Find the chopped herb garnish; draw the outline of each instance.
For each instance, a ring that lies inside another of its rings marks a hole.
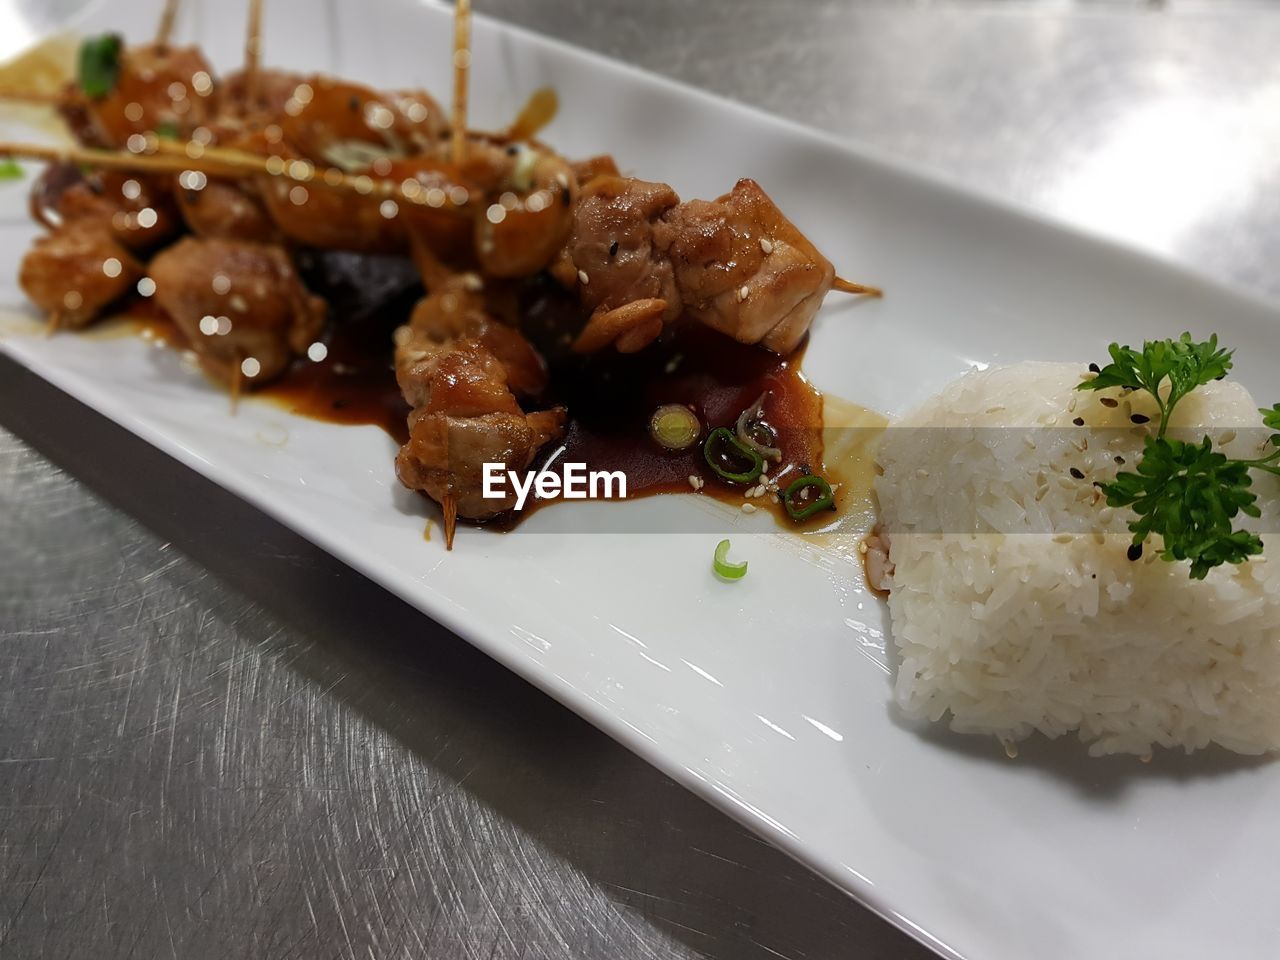
[[[808,519],[823,510],[836,510],[834,494],[828,482],[820,476],[809,474],[798,478],[788,486],[782,498],[784,508],[791,519],[798,522]]]
[[[84,39],[79,51],[77,81],[82,91],[91,98],[104,98],[115,89],[120,69],[120,56],[123,49],[123,40],[117,33]]]
[[[713,562],[713,568],[716,574],[724,580],[733,581],[741,579],[746,575],[748,568],[748,561],[734,562],[729,562],[726,557],[730,548],[730,542],[727,538],[718,543],[714,553]]]
[[[764,462],[760,454],[739,441],[732,431],[724,427],[719,427],[711,432],[703,447],[704,458],[713,471],[721,478],[732,483],[743,484],[750,483],[757,479],[763,470]]]
[[[24,169],[12,158],[0,159],[0,181],[20,179],[24,176]]]
[[[175,140],[180,139],[181,135],[178,125],[175,121],[170,120],[157,123],[154,132],[160,139]]]
[[[1162,539],[1161,557],[1167,561],[1190,561],[1190,577],[1202,580],[1212,568],[1226,563],[1237,564],[1263,551],[1263,543],[1256,534],[1233,526],[1238,515],[1260,517],[1249,471],[1256,469],[1280,475],[1280,432],[1269,438],[1270,451],[1263,457],[1247,460],[1232,459],[1215,450],[1210,436],[1195,444],[1166,438],[1165,434],[1176,404],[1196,388],[1225,377],[1232,365],[1231,351],[1219,349],[1216,335],[1198,344],[1185,332],[1179,340],[1147,341],[1140,352],[1114,343],[1108,348],[1113,361],[1076,387],[1081,390],[1098,390],[1118,387],[1150,394],[1160,413],[1155,434],[1147,436],[1136,472],[1119,472],[1112,483],[1099,484],[1111,507],[1130,507],[1137,516],[1128,526],[1134,537],[1127,553],[1130,560],[1140,559],[1144,542],[1154,534]],[[1261,412],[1265,426],[1280,431],[1280,404]],[[1150,419],[1138,413],[1129,418],[1137,424]]]

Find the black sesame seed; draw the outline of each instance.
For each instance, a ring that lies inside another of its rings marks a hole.
[[[361,100],[356,96],[351,96],[348,103],[349,109],[353,112],[359,112],[361,105]]]
[[[1079,480],[1084,479],[1084,473],[1077,468],[1073,467],[1069,471],[1072,477]]]
[[[1072,420],[1074,425],[1079,426],[1084,426],[1085,422],[1082,417],[1077,417]]]
[[[1126,463],[1125,459],[1121,456],[1117,455],[1114,458],[1115,463],[1122,465]]]
[[[1127,558],[1131,561],[1136,561],[1141,558],[1143,551],[1143,545],[1140,543],[1130,545],[1127,551]]]
[[[506,148],[506,153],[511,156],[515,156],[519,153],[519,149],[518,145],[513,144]]]
[[[609,257],[611,258],[617,255],[619,246],[619,242],[615,239],[611,244],[609,248]]]
[[[1115,408],[1119,405],[1116,399],[1108,397],[1099,398],[1099,402],[1103,405],[1109,408]]]
[[[563,205],[567,207],[571,205],[572,200],[570,192],[567,188],[562,191],[562,201]]]
[[[1130,415],[1130,420],[1135,424],[1144,424],[1150,422],[1150,417],[1138,413]]]
[[[1091,574],[1091,579],[1097,580],[1097,574],[1095,573],[1093,574]]]
[[[1095,363],[1090,363],[1088,367],[1089,371],[1096,374],[1101,372],[1100,367]]]

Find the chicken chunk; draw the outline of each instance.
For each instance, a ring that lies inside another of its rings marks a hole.
[[[780,210],[754,180],[742,179],[726,194],[713,201],[691,200],[668,210],[654,230],[655,245],[666,252],[674,268],[676,283],[688,316],[743,343],[759,343],[779,354],[791,353],[803,339],[834,280],[834,268]]]
[[[131,290],[143,274],[141,266],[115,237],[107,220],[95,217],[84,217],[68,221],[52,232],[37,239],[24,257],[20,268],[19,283],[32,302],[49,315],[52,327],[82,327],[98,317],[103,310]]]
[[[484,498],[484,463],[501,463],[504,470],[524,470],[544,445],[562,435],[566,416],[563,407],[525,414],[518,403],[508,377],[508,362],[504,362],[477,337],[466,336],[447,343],[430,344],[422,351],[406,345],[397,350],[397,374],[407,399],[416,406],[409,418],[410,437],[397,456],[397,475],[405,486],[422,491],[441,503],[447,494],[453,495],[459,517],[484,520],[513,507],[514,497]]]
[[[408,323],[396,331],[395,369],[398,383],[407,402],[414,408],[425,404],[441,359],[453,349],[455,341],[463,337],[474,340],[487,349],[502,366],[504,382],[516,396],[535,397],[545,389],[547,381],[547,365],[526,338],[515,329],[495,320],[486,312],[483,298],[479,293],[462,289],[451,289],[429,295],[418,303]]]
[[[120,51],[119,68],[113,89],[103,97],[91,99],[88,104],[90,125],[99,143],[119,148],[126,148],[130,135],[151,132],[187,139],[192,130],[210,121],[217,112],[218,98],[213,69],[197,47],[148,44],[127,46]]]
[[[645,345],[680,314],[681,301],[670,259],[656,243],[655,229],[662,217],[679,203],[679,197],[668,185],[621,177],[598,176],[584,188],[576,208],[572,234],[553,271],[561,282],[578,288],[581,304],[592,316],[574,348],[588,353],[616,341],[621,349],[628,347],[627,334],[638,334]]]
[[[450,494],[456,499],[457,516],[475,520],[488,519],[515,506],[515,494],[510,492],[503,498],[484,498],[484,463],[499,463],[504,470],[518,471],[529,467],[540,448],[563,434],[566,415],[562,407],[529,413],[499,411],[471,416],[458,416],[422,408],[410,415],[410,438],[397,455],[396,468],[399,479],[407,487],[422,491],[440,503]]]
[[[297,276],[292,263],[281,248],[241,241],[187,237],[158,255],[149,266],[156,288],[154,297],[187,338],[206,369],[219,380],[230,381],[237,370],[242,370],[250,386],[264,383],[284,371],[294,356],[301,355],[319,334],[327,311],[323,300],[308,293]]]
[[[834,268],[776,206],[754,180],[742,179],[729,193],[713,201],[694,200],[682,203],[668,185],[605,175],[592,178],[583,189],[570,240],[551,271],[561,283],[578,289],[580,301],[591,316],[573,346],[578,352],[594,352],[612,344],[623,353],[643,348],[682,313],[740,342],[760,344],[782,355],[793,351],[802,340],[834,279]]]

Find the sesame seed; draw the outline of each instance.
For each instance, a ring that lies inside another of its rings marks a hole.
[[[1127,551],[1127,557],[1129,561],[1134,562],[1141,558],[1143,551],[1143,545],[1139,543],[1137,544],[1131,544]]]
[[[760,247],[762,252],[766,255],[771,254],[773,250],[773,244],[766,238],[760,238]]]
[[[578,272],[578,278],[581,284],[585,286],[589,284],[590,279],[588,275],[585,270],[580,269]]]
[[[757,508],[755,505],[748,502],[744,502],[741,506],[742,512],[750,514],[756,512]]]
[[[1082,417],[1077,417],[1072,420],[1074,425],[1079,426],[1084,426],[1085,422]]]
[[[1102,397],[1098,399],[1101,404],[1109,408],[1115,408],[1119,405],[1116,399],[1108,397]]]
[[[746,300],[749,294],[749,290],[748,286],[744,285],[739,289],[738,294],[738,299],[740,302]]]
[[[1136,413],[1131,415],[1129,419],[1135,424],[1145,424],[1150,422],[1150,417],[1139,413]]]
[[[611,258],[617,255],[619,246],[619,242],[615,239],[611,244],[609,250],[609,257]]]
[[[688,481],[692,489],[696,492],[699,488],[698,482],[699,478],[695,475],[688,475]]]
[[[1084,475],[1082,471],[1075,467],[1071,467],[1069,471],[1072,477],[1078,480],[1084,479]]]

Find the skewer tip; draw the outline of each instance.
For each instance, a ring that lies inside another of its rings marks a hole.
[[[457,519],[457,504],[456,497],[451,493],[445,493],[441,503],[443,518],[443,524],[445,535],[446,549],[452,551]]]
[[[867,296],[877,298],[883,298],[883,290],[877,287],[854,282],[838,276],[833,279],[832,289],[850,294]]]

